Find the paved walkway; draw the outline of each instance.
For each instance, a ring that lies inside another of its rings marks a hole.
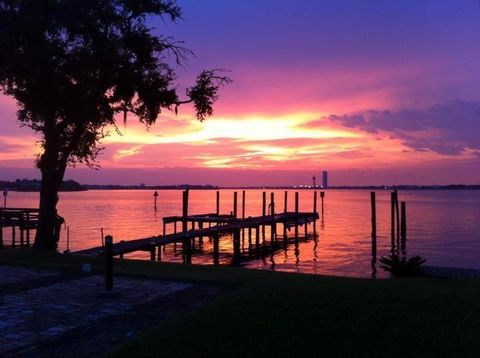
[[[42,270],[38,271],[30,269],[4,265],[0,265],[0,356],[72,356],[80,354],[100,354],[105,350],[164,318],[166,313],[172,312],[177,302],[180,309],[186,309],[191,304],[182,306],[182,300],[186,301],[185,297],[202,291],[211,297],[216,290],[190,284],[155,280],[120,277],[115,278],[115,290],[121,293],[120,297],[112,299],[101,298],[99,294],[103,292],[103,277],[98,275],[89,275],[65,276],[58,272]],[[163,317],[152,317],[161,313]]]

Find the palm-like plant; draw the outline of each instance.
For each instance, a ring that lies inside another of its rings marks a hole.
[[[409,277],[418,276],[422,274],[422,266],[427,260],[419,256],[415,256],[408,258],[405,256],[400,257],[400,256],[396,254],[392,254],[386,257],[382,257],[378,260],[383,264],[381,266],[385,271],[390,272],[392,276],[399,277]]]

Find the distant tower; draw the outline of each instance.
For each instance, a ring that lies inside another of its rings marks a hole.
[[[322,175],[323,183],[323,187],[325,190],[328,186],[328,173],[327,171],[323,171]]]
[[[316,178],[317,177],[313,176],[313,186],[315,189],[316,185]]]

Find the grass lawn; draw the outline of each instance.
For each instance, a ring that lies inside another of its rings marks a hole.
[[[451,357],[480,356],[480,280],[416,279],[369,280],[282,273],[223,267],[211,267],[122,260],[116,262],[115,270],[119,273],[193,282],[202,282],[227,286],[231,288],[206,305],[180,316],[169,318],[146,334],[118,348],[109,354],[113,356],[213,357],[291,356],[336,357]],[[0,263],[5,262],[68,269],[78,269],[81,263],[89,261],[95,270],[102,270],[102,261],[98,259],[48,254],[19,250],[0,250]]]

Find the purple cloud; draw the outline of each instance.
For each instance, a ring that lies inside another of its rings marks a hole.
[[[367,111],[362,113],[349,115],[332,115],[328,117],[332,122],[337,122],[348,128],[356,128],[369,133],[388,133],[390,137],[399,139],[407,146],[416,151],[430,151],[442,154],[457,155],[469,149],[480,155],[480,101],[466,101],[457,99],[447,103],[434,105],[424,110],[406,109],[401,109],[397,111]]]

